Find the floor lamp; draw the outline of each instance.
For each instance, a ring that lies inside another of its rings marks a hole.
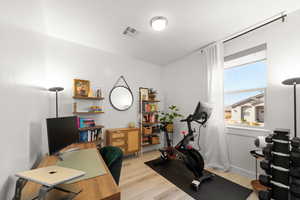
[[[283,81],[282,84],[287,85],[293,85],[294,91],[294,134],[296,138],[297,136],[297,104],[296,87],[299,83],[300,85],[300,77],[296,77],[298,78],[294,78],[288,79]]]
[[[51,92],[55,92],[56,94],[56,118],[58,118],[58,92],[62,91],[65,89],[62,87],[54,87],[47,89]]]

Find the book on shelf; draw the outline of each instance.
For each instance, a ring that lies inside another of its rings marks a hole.
[[[89,142],[96,141],[99,137],[99,130],[95,129],[97,130],[89,130],[79,131],[79,142]],[[77,124],[78,128],[85,128],[94,127],[96,126],[95,121],[94,119],[88,118],[84,118],[78,117]]]
[[[81,131],[79,134],[79,142],[83,142],[83,143],[87,142],[91,142],[96,141],[99,137],[99,131],[95,130],[97,131],[94,130],[92,131]]]
[[[143,122],[146,123],[157,123],[158,122],[158,118],[159,118],[158,114],[150,113],[151,114],[147,114],[143,116]]]
[[[95,126],[95,122],[94,119],[86,118],[82,118],[78,117],[78,128],[82,128],[93,127]]]
[[[149,104],[144,104],[143,107],[143,112],[156,112],[160,109],[158,109],[158,105],[153,103],[147,103]]]

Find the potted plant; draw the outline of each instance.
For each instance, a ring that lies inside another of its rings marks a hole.
[[[165,131],[169,133],[172,133],[174,129],[174,127],[173,123],[176,118],[184,117],[179,113],[179,109],[174,105],[170,105],[172,106],[169,106],[169,112],[161,112],[160,116],[159,117],[160,123],[162,124],[162,128],[164,132]]]

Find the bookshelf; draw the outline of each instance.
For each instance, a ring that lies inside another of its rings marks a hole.
[[[153,96],[155,97],[150,98],[150,93],[149,96],[147,94],[147,100],[143,99],[141,90],[149,90],[146,88],[140,88],[139,96],[140,96],[139,102],[140,106],[140,120],[139,120],[141,136],[141,143],[142,147],[154,146],[160,144],[160,139],[159,135],[160,131],[159,125],[160,127],[160,123],[158,120],[159,109],[159,105],[160,101],[156,99],[156,95]]]
[[[97,111],[93,111],[91,107],[102,108],[102,106],[95,106],[100,104],[100,102],[104,100],[104,97],[89,97],[77,96],[73,96],[73,101],[74,99],[73,106],[73,114],[83,119],[88,119],[84,116],[92,115],[96,116],[97,115],[104,114],[103,110]],[[79,136],[79,138],[84,139],[82,138],[87,138],[87,141],[85,140],[83,141],[87,142],[93,142],[97,143],[97,145],[101,147],[103,142],[102,131],[104,127],[103,125],[92,124],[94,125],[90,127],[78,128]],[[86,107],[86,109],[80,109],[80,111],[77,110],[78,103],[84,105],[80,107]],[[93,119],[95,124],[96,119]],[[89,107],[86,105],[90,105]]]

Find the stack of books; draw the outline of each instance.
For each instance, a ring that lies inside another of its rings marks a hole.
[[[79,138],[79,142],[91,142],[97,140],[99,134],[98,130],[90,130],[86,131],[80,131]],[[85,118],[78,118],[78,128],[82,128],[95,127],[95,121],[93,119]]]
[[[145,104],[143,107],[143,112],[157,112],[158,110],[158,105],[156,104]]]
[[[93,119],[85,118],[78,118],[78,128],[82,128],[93,127],[95,126],[95,121]]]

